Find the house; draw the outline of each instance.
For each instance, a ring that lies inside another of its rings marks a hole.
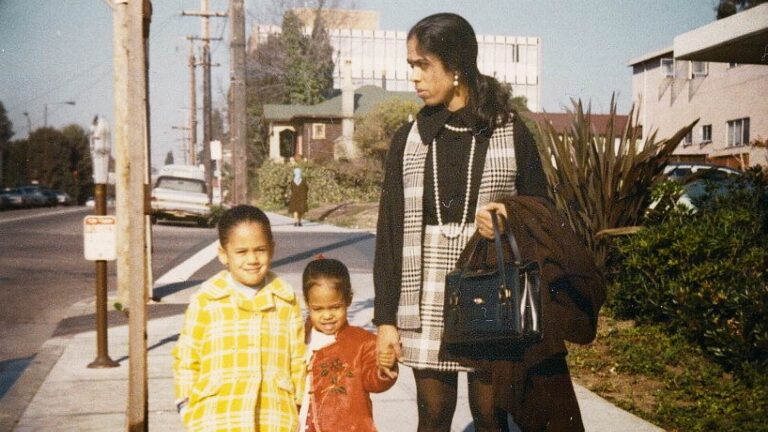
[[[321,161],[355,157],[356,149],[352,140],[354,133],[354,117],[369,112],[380,103],[393,98],[398,98],[413,101],[420,104],[421,101],[414,92],[400,92],[388,91],[378,86],[364,86],[355,90],[346,86],[339,95],[315,105],[292,105],[270,104],[264,105],[264,118],[268,122],[269,134],[269,159],[277,161],[287,161],[293,158]]]
[[[633,100],[639,111],[639,122],[645,131],[657,131],[660,138],[669,137],[686,125],[699,118],[698,124],[673,153],[673,159],[683,162],[707,162],[741,169],[757,164],[768,165],[768,150],[765,146],[768,135],[768,4],[763,4],[677,36],[672,46],[643,55],[630,61],[633,72],[632,82]]]

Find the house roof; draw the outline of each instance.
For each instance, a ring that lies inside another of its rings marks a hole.
[[[295,118],[343,118],[342,111],[342,96],[340,92],[335,96],[318,104],[312,105],[264,104],[264,116],[267,121],[289,121]],[[422,103],[415,92],[404,92],[388,91],[378,87],[369,85],[361,87],[355,90],[355,96],[354,111],[355,115],[364,114],[370,111],[380,103],[393,98],[397,98]]]
[[[674,47],[675,57],[686,60],[718,62],[735,62],[739,63],[768,65],[768,4],[762,4],[679,35],[674,38]]]
[[[522,112],[521,115],[540,124],[550,123],[556,131],[563,133],[571,130],[574,119],[574,114],[570,113],[549,113],[527,112]],[[606,130],[610,116],[606,114],[591,114],[591,123],[593,128],[598,134]],[[620,134],[627,125],[628,119],[628,115],[615,115],[615,129]]]

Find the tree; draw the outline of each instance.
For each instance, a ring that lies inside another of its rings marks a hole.
[[[7,144],[14,133],[12,129],[12,122],[8,118],[5,108],[2,102],[0,100],[0,186],[4,185],[4,159],[5,161],[4,154]]]
[[[409,121],[420,109],[420,104],[413,101],[394,98],[379,104],[367,113],[357,117],[355,121],[355,128],[354,139],[362,155],[376,160],[384,166],[385,159],[392,137],[397,130]]]
[[[768,0],[720,0],[718,4],[715,8],[716,15],[716,19],[722,19],[758,5],[764,3]]]
[[[164,165],[170,165],[174,164],[174,158],[173,151],[171,150],[169,150],[165,158]]]

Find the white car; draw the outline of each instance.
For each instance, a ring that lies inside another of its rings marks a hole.
[[[195,221],[201,226],[209,226],[212,213],[203,171],[194,166],[168,165],[161,169],[151,195],[152,220],[153,224],[159,220],[182,220]]]
[[[720,194],[725,193],[729,184],[738,176],[743,175],[741,171],[728,167],[710,164],[694,163],[670,163],[665,166],[664,171],[665,176],[669,179],[678,181],[682,183],[683,193],[678,200],[677,203],[685,206],[690,209],[695,210],[696,208],[695,202],[709,192],[716,194]]]

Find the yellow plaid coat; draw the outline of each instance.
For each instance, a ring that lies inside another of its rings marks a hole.
[[[306,370],[305,359],[304,328],[299,304],[291,286],[270,272],[266,284],[251,300],[236,291],[229,283],[228,272],[223,271],[203,283],[201,289],[193,296],[187,309],[183,328],[173,352],[174,386],[177,399],[188,398],[188,404],[181,415],[188,431],[225,431],[294,432],[298,427],[297,405],[303,397]]]

